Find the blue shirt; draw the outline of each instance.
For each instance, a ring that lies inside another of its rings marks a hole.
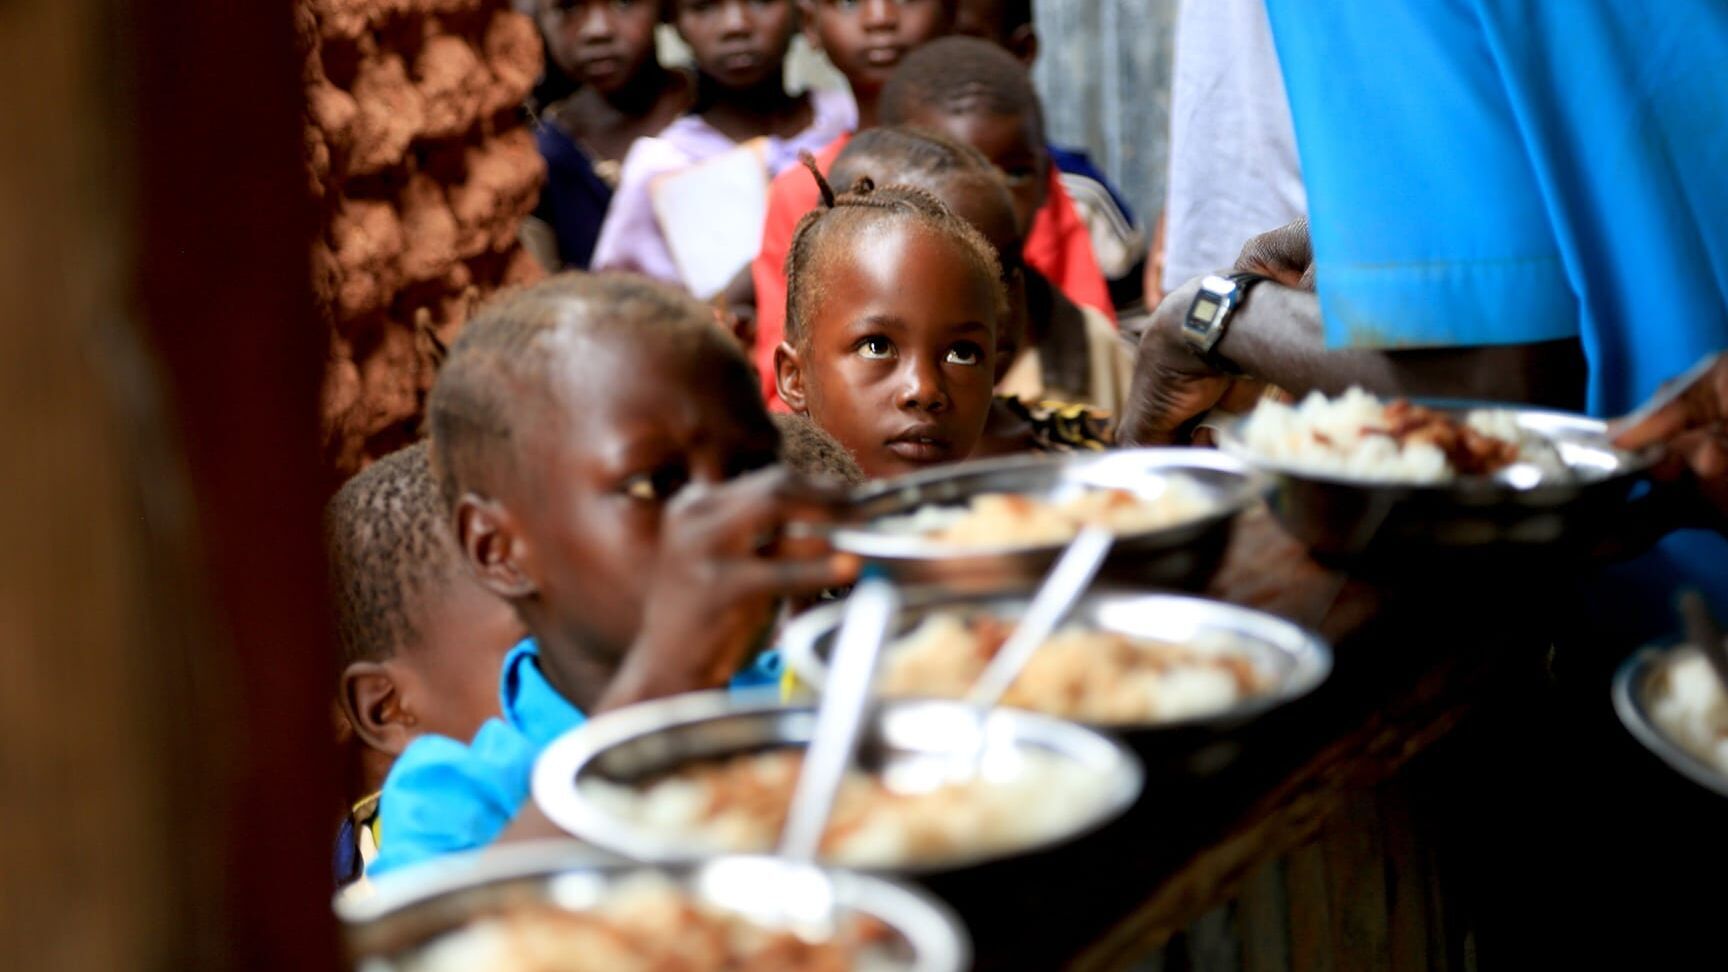
[[[513,648],[503,663],[500,687],[501,718],[488,720],[469,744],[437,735],[422,736],[409,745],[390,770],[380,798],[379,855],[366,872],[375,875],[447,854],[482,847],[496,840],[528,799],[533,764],[542,750],[561,735],[585,722],[585,715],[555,689],[540,670],[537,641],[529,637]],[[784,663],[777,651],[768,651],[731,681],[736,689],[777,683]]]
[[[547,176],[534,214],[552,227],[561,259],[565,268],[586,269],[590,264],[600,231],[613,195],[613,188],[596,171],[591,157],[558,125],[548,120],[536,125],[535,134],[537,146],[547,166]]]
[[[1511,344],[1577,337],[1590,359],[1590,411],[1601,416],[1624,414],[1707,353],[1728,347],[1728,5],[1716,0],[1425,0],[1387,4],[1360,0],[1267,0],[1274,38],[1284,74],[1309,201],[1319,297],[1329,347],[1393,348]],[[1715,536],[1690,533],[1663,544],[1684,569],[1671,580],[1703,583],[1719,603],[1728,604],[1728,545]]]
[[[1383,348],[1522,343],[1578,336],[1591,360],[1590,407],[1596,415],[1622,414],[1708,352],[1728,347],[1728,6],[1717,0],[1429,0],[1391,4],[1356,0],[1268,0],[1272,29],[1286,81],[1309,200],[1319,294],[1330,346]]]

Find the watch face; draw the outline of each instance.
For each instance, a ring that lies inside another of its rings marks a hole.
[[[1209,327],[1215,323],[1220,309],[1220,303],[1209,296],[1203,295],[1195,300],[1191,313],[1191,320]]]

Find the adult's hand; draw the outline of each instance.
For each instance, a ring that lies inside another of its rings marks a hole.
[[[1310,291],[1315,290],[1313,256],[1307,217],[1299,217],[1288,224],[1253,237],[1245,244],[1234,265],[1235,271],[1259,273],[1289,287]]]
[[[1232,379],[1199,357],[1182,336],[1182,324],[1201,285],[1197,277],[1165,296],[1152,315],[1152,319],[1141,336],[1130,392],[1117,437],[1126,444],[1141,445],[1168,444],[1181,441],[1187,422],[1214,407],[1231,387]]]
[[[1718,528],[1728,524],[1728,352],[1702,362],[1658,392],[1651,402],[1612,426],[1615,444],[1624,449],[1639,449],[1659,443],[1667,446],[1668,458],[1660,472],[1672,478],[1689,472],[1695,479],[1699,493],[1719,517]]]

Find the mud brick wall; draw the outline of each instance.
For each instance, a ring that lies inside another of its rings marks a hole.
[[[312,255],[315,291],[331,327],[331,357],[323,403],[327,457],[344,474],[414,438],[441,343],[449,344],[477,301],[500,286],[532,280],[542,271],[518,242],[518,225],[536,202],[544,171],[521,107],[540,70],[541,48],[533,21],[512,11],[510,0],[297,0],[297,22],[305,55],[305,144],[310,190],[323,217]]]

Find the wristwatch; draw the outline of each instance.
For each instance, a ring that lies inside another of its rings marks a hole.
[[[1243,272],[1224,275],[1206,275],[1182,323],[1183,337],[1200,358],[1226,374],[1240,374],[1242,370],[1215,351],[1216,347],[1225,335],[1231,316],[1245,300],[1249,291],[1258,283],[1269,278],[1261,274]]]

